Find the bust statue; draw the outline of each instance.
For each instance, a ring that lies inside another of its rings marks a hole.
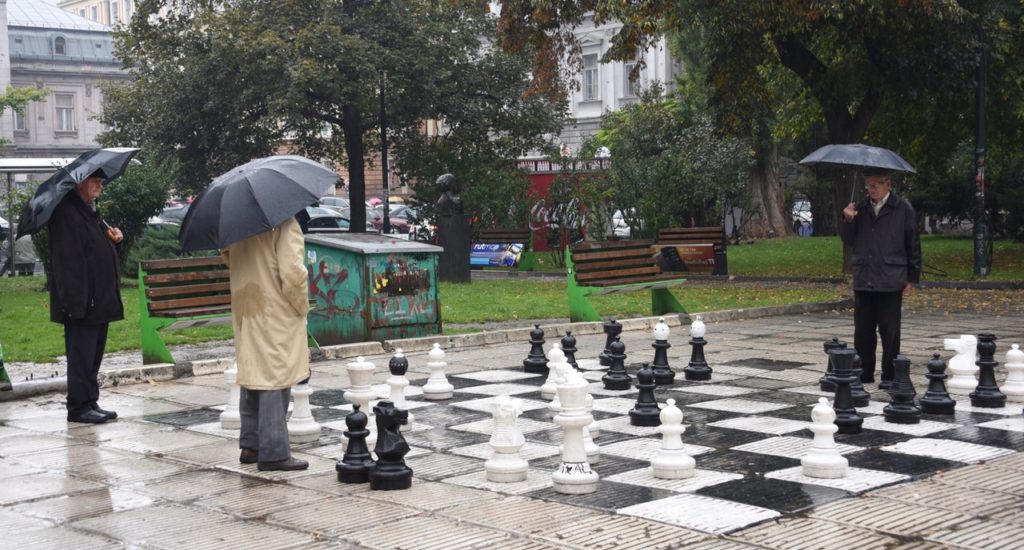
[[[461,200],[458,196],[458,188],[455,178],[452,174],[448,173],[442,175],[437,178],[436,182],[440,195],[436,203],[437,211],[441,216],[460,215],[465,214]]]

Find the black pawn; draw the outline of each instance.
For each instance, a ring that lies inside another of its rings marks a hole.
[[[530,333],[530,338],[531,349],[527,358],[523,360],[524,371],[528,373],[543,374],[549,374],[548,362],[544,350],[544,332],[539,325],[535,325],[535,327]]]
[[[994,359],[996,347],[995,343],[996,337],[991,334],[979,334],[977,346],[978,359],[975,364],[979,367],[979,373],[978,384],[974,392],[970,393],[971,405],[984,408],[997,408],[1005,406],[1006,396],[1001,392],[996,384],[994,369],[998,364]]]
[[[377,442],[374,450],[377,456],[377,461],[369,476],[371,490],[399,490],[411,488],[413,472],[404,462],[404,456],[409,452],[410,448],[400,430],[400,426],[406,424],[408,420],[408,411],[397,409],[391,401],[382,400],[373,409],[376,420],[377,432]]]
[[[625,368],[625,361],[626,357],[624,344],[617,336],[609,347],[610,351],[609,355],[611,362],[608,370],[602,379],[605,389],[612,390],[628,390],[631,386],[631,378]]]
[[[643,363],[641,370],[637,374],[637,386],[639,393],[635,406],[629,412],[630,424],[634,426],[660,426],[660,408],[655,398],[654,391],[657,386],[654,373],[647,363]]]
[[[870,395],[865,389],[861,378],[862,372],[860,356],[855,354],[853,364],[853,373],[856,378],[850,383],[851,399],[855,407],[867,407],[870,403]]]
[[[367,415],[359,410],[360,405],[353,403],[353,411],[346,416],[345,421],[347,429],[344,434],[348,439],[348,445],[342,459],[336,464],[336,468],[338,481],[345,483],[365,483],[370,481],[369,475],[375,465],[366,443],[366,438],[370,432],[366,428],[368,420]]]
[[[705,359],[704,348],[707,342],[703,337],[691,337],[689,343],[692,347],[691,359],[688,365],[683,369],[686,380],[695,381],[703,381],[710,380],[712,376],[712,371]]]
[[[836,388],[833,407],[837,417],[834,422],[838,428],[838,433],[849,434],[861,433],[863,420],[858,414],[852,402],[850,385],[857,376],[853,369],[853,363],[857,353],[850,349],[835,349],[830,351],[833,368],[831,379]]]
[[[928,389],[920,401],[920,407],[924,413],[933,414],[954,414],[956,402],[950,397],[945,384],[947,377],[945,373],[947,365],[940,357],[940,353],[935,353],[932,358],[927,364],[929,384]]]
[[[655,350],[654,359],[652,365],[652,369],[654,373],[654,380],[657,385],[673,385],[675,375],[668,362],[667,351],[672,345],[666,340],[658,340],[656,339],[652,345]]]
[[[883,410],[886,422],[902,424],[916,424],[920,422],[922,412],[914,402],[915,391],[910,375],[910,361],[905,355],[899,355],[893,360],[894,370],[894,378],[888,391],[891,398],[890,402]]]
[[[578,371],[581,371],[575,358],[575,353],[578,351],[576,347],[576,338],[572,336],[571,331],[567,330],[565,336],[560,340],[561,348],[566,358],[566,360],[572,367]]]
[[[835,392],[835,385],[828,378],[833,371],[833,367],[831,363],[831,357],[828,352],[833,349],[845,349],[847,346],[846,342],[834,337],[832,339],[824,342],[823,347],[827,358],[826,363],[826,369],[824,374],[819,381],[820,390],[824,392]]]
[[[613,319],[603,324],[603,330],[606,335],[606,343],[604,349],[600,355],[599,353],[599,364],[603,366],[611,366],[611,345],[623,330],[622,325]]]

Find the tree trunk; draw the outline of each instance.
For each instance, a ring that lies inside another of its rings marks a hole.
[[[361,113],[358,108],[351,105],[344,105],[343,110],[343,129],[349,176],[350,224],[349,232],[361,233],[366,231],[366,216],[365,169],[363,135]]]
[[[777,146],[774,141],[762,133],[758,141],[755,164],[751,172],[747,187],[750,202],[749,206],[755,213],[748,221],[744,232],[746,236],[757,239],[771,238],[790,234],[792,230],[782,188],[778,176]]]

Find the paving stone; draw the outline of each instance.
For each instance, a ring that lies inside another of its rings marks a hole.
[[[892,535],[908,537],[916,537],[945,528],[958,526],[972,519],[966,514],[881,498],[868,497],[859,499],[847,500],[826,504],[811,511],[809,517],[837,522],[857,527],[879,531]]]
[[[808,550],[828,548],[854,548],[858,550],[887,549],[898,543],[898,539],[885,536],[869,529],[850,526],[814,518],[786,518],[778,521],[760,525],[735,533],[729,537],[768,548],[791,550]]]
[[[52,527],[54,523],[41,518],[33,517],[20,513],[11,508],[4,508],[0,510],[0,525],[3,525],[4,535],[4,540],[7,541],[9,535]]]
[[[222,512],[248,519],[263,517],[276,511],[284,509],[290,509],[304,504],[313,503],[329,498],[328,495],[314,491],[280,484],[261,484],[263,485],[229,490],[207,498],[202,498],[193,502],[193,506],[215,509]]]
[[[848,468],[844,477],[836,479],[827,479],[815,478],[804,475],[802,466],[787,469],[768,472],[764,473],[766,479],[779,479],[805,485],[818,485],[846,491],[852,493],[860,493],[883,486],[910,480],[909,476],[874,470],[867,470],[859,468]]]
[[[415,516],[376,526],[350,534],[346,538],[370,547],[379,548],[413,549],[422,550],[442,550],[468,548],[503,548],[506,543],[514,539],[505,533],[495,530],[463,524],[443,518],[420,516]],[[431,537],[425,537],[424,533],[430,533]]]
[[[165,427],[155,424],[127,420],[120,417],[117,422],[110,422],[101,424],[77,425],[68,429],[67,433],[74,438],[93,442],[108,441],[112,439],[131,438],[162,430]]]
[[[483,502],[500,499],[500,495],[491,492],[414,479],[411,489],[396,491],[369,491],[360,495],[366,498],[413,507],[427,511],[437,511],[446,508],[470,502]]]
[[[120,438],[102,442],[101,445],[112,448],[117,448],[139,453],[160,453],[193,447],[217,442],[221,440],[212,436],[202,435],[174,429],[168,429],[129,438]]]
[[[74,494],[101,488],[100,484],[84,480],[72,478],[53,473],[43,473],[31,475],[14,477],[4,477],[4,490],[0,492],[0,505],[4,505],[52,496]]]
[[[444,483],[502,493],[515,495],[527,493],[548,487],[552,484],[550,472],[533,469],[529,469],[525,480],[517,482],[509,482],[501,483],[489,481],[486,477],[486,471],[474,471],[461,475],[447,478],[440,480]]]
[[[969,463],[975,463],[1013,454],[1012,450],[986,446],[963,442],[928,438],[917,438],[894,445],[882,447],[883,451],[894,452],[919,456],[924,456]]]
[[[121,485],[170,476],[188,470],[189,466],[178,463],[152,458],[143,460],[138,457],[97,462],[74,470],[75,475],[111,485]]]
[[[960,548],[965,548],[973,550],[1001,550],[1019,544],[1024,540],[1024,525],[976,520],[964,524],[934,532],[925,536],[926,540],[932,541]]]
[[[55,449],[61,449],[70,446],[83,444],[85,442],[60,435],[38,434],[22,434],[20,435],[12,435],[3,439],[3,443],[0,447],[0,456],[5,457],[17,456]]]
[[[591,550],[645,550],[678,548],[687,544],[704,543],[710,539],[707,535],[691,530],[641,518],[621,516],[610,516],[603,514],[598,516],[586,517],[563,526],[543,530],[537,535],[545,540]]]
[[[11,459],[16,462],[50,470],[77,470],[99,462],[113,461],[132,457],[131,453],[120,451],[100,448],[90,445],[75,445],[73,446],[19,455]]]
[[[886,488],[873,493],[872,497],[881,497],[958,512],[967,512],[973,515],[988,515],[1009,508],[1024,510],[1024,496],[1017,496],[991,490],[924,481],[922,482]]]
[[[459,521],[467,522],[520,535],[528,535],[555,530],[592,517],[604,517],[600,513],[581,509],[575,506],[520,497],[512,497],[496,501],[468,504],[444,510],[441,514]]]
[[[124,542],[127,546],[135,546],[153,543],[175,533],[187,532],[194,533],[206,526],[224,527],[230,522],[230,518],[213,512],[170,505],[153,505],[75,521],[72,526]],[[196,548],[190,543],[188,548]]]
[[[264,485],[264,481],[217,470],[197,470],[187,471],[164,477],[150,480],[142,484],[133,484],[132,489],[141,493],[180,503],[190,502],[201,497],[217,494],[235,489],[257,487]]]
[[[406,459],[406,465],[413,470],[415,476],[424,480],[438,481],[448,477],[456,476],[473,471],[484,470],[484,461],[478,458],[472,458],[440,453],[430,453],[420,456]]]
[[[24,514],[39,518],[43,518],[60,523],[70,522],[79,519],[151,505],[153,498],[125,489],[103,488],[73,495],[63,495],[51,498],[15,505],[14,509]]]
[[[15,533],[4,533],[4,546],[8,548],[41,548],[87,550],[103,550],[124,548],[121,543],[101,536],[77,531],[64,527],[56,527],[46,529]]]

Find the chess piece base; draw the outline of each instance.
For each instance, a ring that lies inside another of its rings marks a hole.
[[[430,401],[451,399],[453,396],[453,389],[445,390],[427,390],[425,386],[423,389],[423,398]]]
[[[552,474],[553,488],[556,492],[563,494],[587,494],[596,492],[598,484],[599,476],[591,470],[588,463],[583,462],[581,463],[562,463],[557,471]]]
[[[1000,393],[996,395],[987,395],[976,391],[970,394],[971,405],[975,407],[988,408],[1000,408],[1006,406],[1006,396]]]
[[[660,386],[663,385],[672,385],[674,382],[675,374],[673,371],[669,371],[666,373],[660,373],[655,369],[655,383]]]
[[[695,459],[687,454],[684,449],[670,450],[662,449],[651,463],[652,473],[653,477],[659,479],[666,479],[671,480],[692,478],[695,474]]]
[[[631,381],[628,375],[623,377],[612,377],[605,375],[602,379],[605,389],[610,390],[627,390],[631,389]]]
[[[290,423],[288,427],[289,441],[292,443],[307,443],[317,441],[320,435],[320,427],[313,421],[311,426],[309,423],[304,423],[294,426]]]
[[[655,408],[650,411],[641,411],[633,409],[628,412],[630,419],[630,424],[634,426],[642,426],[649,427],[658,426],[661,424],[660,417],[660,409]]]
[[[374,467],[374,462],[368,458],[366,463],[358,464],[352,464],[340,463],[336,465],[337,478],[339,482],[353,484],[366,483],[370,481],[369,475]]]
[[[240,418],[240,414],[236,411],[233,412],[225,411],[219,417],[221,428],[224,429],[233,430],[240,429],[241,423]]]
[[[528,462],[517,455],[506,455],[503,457],[497,452],[492,458],[486,461],[484,466],[487,480],[491,482],[500,483],[509,483],[526,481],[528,472]]]
[[[382,469],[378,463],[378,467],[369,473],[370,489],[384,491],[409,489],[412,484],[412,470],[407,467],[388,468]]]
[[[886,422],[900,424],[916,424],[920,423],[921,417],[921,411],[915,407],[901,407],[895,410],[890,406],[886,406],[882,412]]]
[[[691,381],[704,381],[711,380],[712,373],[710,368],[700,369],[686,367],[684,370],[685,379]]]
[[[808,453],[801,461],[802,465],[802,472],[804,476],[820,479],[839,479],[845,477],[848,466],[848,460],[842,456],[826,455],[823,456],[812,449]]]
[[[927,401],[925,397],[918,402],[923,413],[932,414],[950,415],[955,413],[955,407],[956,403],[953,399],[945,400],[938,400],[934,402]]]

